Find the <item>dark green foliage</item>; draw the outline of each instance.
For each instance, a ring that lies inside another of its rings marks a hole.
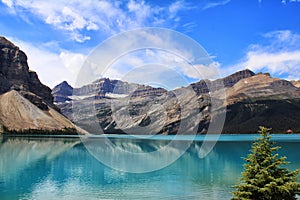
[[[244,165],[245,169],[242,173],[241,183],[235,186],[236,190],[233,194],[233,199],[245,200],[249,199],[254,200],[289,200],[296,199],[296,194],[299,194],[300,185],[297,181],[298,170],[291,172],[281,166],[288,164],[286,161],[286,157],[280,157],[276,152],[281,147],[277,146],[276,147],[274,142],[270,141],[271,137],[269,134],[270,129],[261,126],[259,132],[261,136],[257,141],[253,143],[251,152],[246,159],[245,157],[246,164]]]
[[[15,130],[8,129],[7,127],[3,126],[2,125],[3,133],[3,134],[8,135],[20,135],[18,136],[27,135],[74,135],[81,134],[74,128],[67,128],[52,130],[34,129]]]

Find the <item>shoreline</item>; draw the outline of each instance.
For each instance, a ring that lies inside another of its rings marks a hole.
[[[63,134],[58,135],[40,134],[42,135],[36,134],[27,134],[23,135],[19,134],[0,134],[0,137],[5,138],[62,138],[60,139],[69,138],[75,138],[87,140],[90,139],[117,139],[148,140],[159,140],[190,141],[204,141],[213,142],[217,141],[224,142],[242,142],[253,141],[261,135],[256,133],[254,134],[224,134],[194,135],[139,135],[113,134],[91,135],[61,135]],[[300,142],[300,133],[287,134],[283,134],[271,134],[272,138],[271,140],[276,141]]]

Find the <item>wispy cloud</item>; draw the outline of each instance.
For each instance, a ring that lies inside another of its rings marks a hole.
[[[174,1],[173,3],[168,6],[168,10],[169,18],[172,19],[174,18],[178,18],[178,15],[177,15],[180,11],[193,9],[196,7],[194,6],[193,6],[186,2],[182,0],[177,0],[179,1]]]
[[[228,69],[231,71],[241,70],[239,69],[247,68],[257,72],[262,71],[267,71],[275,75],[280,76],[284,78],[291,79],[300,79],[300,74],[295,72],[300,72],[300,35],[292,32],[288,30],[278,30],[280,31],[275,31],[264,34],[263,36],[269,43],[265,45],[258,44],[254,44],[250,45],[248,50],[245,56],[242,61]]]
[[[285,5],[287,5],[287,3],[300,3],[300,0],[281,0],[281,3]]]
[[[212,8],[219,6],[222,6],[227,4],[230,3],[231,0],[212,0],[214,1],[210,1],[205,4],[202,9],[204,10]]]
[[[143,29],[127,32],[107,40],[103,43],[93,52],[89,56],[80,76],[76,84],[81,85],[87,84],[96,79],[102,77],[108,77],[121,80],[125,80],[129,82],[137,82],[145,84],[151,80],[164,80],[174,87],[178,87],[186,85],[192,81],[203,79],[210,79],[218,77],[218,63],[213,63],[209,55],[195,42],[191,39],[182,35],[177,32],[170,31],[166,29]],[[177,79],[170,79],[172,71],[172,77],[181,77],[182,80],[185,80],[185,84]],[[142,70],[145,73],[141,76]],[[148,71],[145,66],[149,67]],[[128,80],[129,77],[133,80]]]
[[[72,40],[81,43],[92,39],[93,36],[100,35],[105,38],[120,32],[137,28],[152,26],[175,28],[181,20],[179,16],[180,12],[189,10],[194,8],[183,0],[174,1],[164,6],[155,5],[150,2],[141,0],[113,1],[108,0],[94,1],[68,0],[61,0],[56,2],[35,0],[28,1],[18,0],[1,0],[6,7],[7,13],[11,15],[15,15],[23,19],[25,23],[35,26],[31,21],[41,21],[46,25],[56,30],[60,33],[67,35]],[[16,38],[10,38],[13,42],[26,52],[30,68],[38,73],[41,81],[51,87],[66,79],[69,83],[74,84],[82,64],[85,60],[87,56],[87,51],[81,52],[73,52],[60,47],[60,42],[34,43]],[[122,71],[115,69],[111,69],[109,75],[116,78],[122,76]],[[151,38],[153,43],[163,43],[166,41],[160,41],[159,37],[147,35]],[[133,57],[130,62],[142,65],[138,57]],[[118,44],[119,49],[126,48],[127,42],[123,41],[122,45]],[[107,55],[116,50],[114,48],[102,53]],[[21,17],[26,15],[26,18]],[[189,29],[193,28],[190,25]]]
[[[174,23],[180,19],[176,14],[182,10],[191,9],[183,0],[176,1],[167,6],[161,7],[149,3],[144,1],[131,0],[127,1],[112,1],[108,0],[94,1],[68,0],[61,0],[54,3],[50,1],[30,0],[32,1],[14,0],[2,0],[2,1],[12,13],[20,15],[24,12],[31,13],[32,16],[37,17],[46,23],[52,26],[56,29],[61,30],[70,35],[70,38],[78,42],[83,42],[91,39],[91,31],[98,31],[107,35],[114,34],[118,32],[146,26],[158,26],[163,25],[166,23]]]
[[[34,44],[14,38],[8,38],[22,50],[26,52],[30,69],[36,71],[39,75],[41,81],[48,86],[53,87],[66,79],[73,86],[78,86],[89,83],[101,77],[106,77],[123,80],[131,82],[137,82],[146,84],[152,81],[156,83],[160,81],[170,89],[189,84],[192,78],[193,81],[205,78],[212,78],[217,75],[218,62],[212,63],[209,56],[203,50],[199,50],[198,44],[193,42],[194,41],[175,32],[171,32],[166,29],[143,29],[123,33],[124,35],[110,38],[108,43],[104,43],[100,48],[96,48],[87,59],[87,52],[83,53],[77,53],[60,48],[56,42],[50,42],[42,44]],[[83,63],[91,64],[91,67],[82,68]],[[88,69],[88,74],[81,73]],[[55,49],[55,52],[50,50]]]

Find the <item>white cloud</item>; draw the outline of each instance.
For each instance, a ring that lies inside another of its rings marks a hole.
[[[11,8],[13,5],[13,4],[12,0],[2,0],[3,3],[7,5],[7,6]]]
[[[91,39],[91,37],[89,36],[84,35],[77,32],[72,32],[70,35],[72,39],[80,43],[84,42]]]
[[[174,88],[186,85],[191,82],[185,78],[194,80],[205,79],[212,79],[219,78],[219,68],[220,64],[217,62],[211,62],[207,65],[199,63],[195,64],[191,64],[186,58],[171,51],[167,51],[160,49],[150,49],[146,48],[148,49],[143,49],[126,54],[118,58],[117,61],[112,64],[104,74],[105,77],[112,77],[116,79],[125,80],[130,82],[134,82],[146,84],[151,80],[157,83],[159,79],[166,85],[170,85]],[[185,57],[186,55],[191,60],[193,55],[185,52]]]
[[[186,74],[190,77],[196,79],[215,79],[220,78],[219,70],[220,66],[220,63],[218,62],[211,62],[210,64],[206,65],[201,64],[193,65],[194,69],[192,70],[189,69],[191,68],[185,68],[184,70],[185,74]],[[195,69],[197,72],[199,73],[195,73]]]
[[[15,39],[10,39],[21,49],[26,52],[30,69],[37,72],[42,82],[50,87],[54,87],[57,84],[65,80],[74,86],[80,86],[91,82],[101,77],[107,77],[115,79],[122,79],[126,74],[130,73],[141,74],[144,70],[144,79],[148,81],[152,79],[156,80],[160,79],[166,81],[173,87],[177,87],[182,86],[183,82],[178,82],[176,78],[172,79],[168,74],[166,77],[166,72],[173,72],[171,77],[176,77],[180,76],[182,80],[189,79],[193,79],[214,78],[219,67],[217,62],[212,63],[209,56],[192,40],[184,36],[179,37],[179,33],[170,31],[166,29],[141,29],[137,31],[126,32],[120,36],[110,38],[108,42],[103,44],[88,56],[89,60],[86,60],[88,54],[77,53],[60,48],[58,42],[50,42],[43,44],[36,45]],[[85,69],[81,69],[84,62],[88,65]],[[153,71],[149,70],[145,70],[145,66],[149,66]],[[163,68],[154,70],[153,69],[160,66],[164,66]],[[50,50],[56,50],[52,53]]]
[[[204,10],[212,8],[219,6],[222,6],[227,4],[232,0],[213,0],[215,1],[210,1],[205,5],[204,6],[202,9]]]
[[[168,10],[169,9],[170,16],[171,18],[175,17],[180,10],[185,7],[185,2],[183,1],[177,1],[173,3],[169,6]]]
[[[270,41],[270,45],[264,47],[272,51],[274,50],[275,51],[279,49],[284,50],[288,50],[292,48],[295,49],[295,48],[300,49],[300,42],[299,44],[300,39],[300,35],[292,33],[290,30],[277,30],[279,31],[275,31],[269,32],[263,35],[264,37],[269,39]]]
[[[281,77],[290,79],[292,77],[295,79],[300,79],[300,74],[296,72],[300,72],[300,35],[293,33],[288,30],[281,30],[267,33],[263,35],[270,43],[267,45],[254,44],[250,45],[248,51],[242,61],[233,66],[228,70],[235,71],[247,68],[256,72],[265,71],[269,72],[274,75],[283,76]]]
[[[260,51],[248,52],[246,58],[247,60],[242,64],[246,66],[245,67],[255,71],[260,71],[258,70],[266,69],[270,72],[275,74],[276,73],[280,75],[280,74],[287,73],[292,73],[291,69],[300,71],[300,49],[299,51],[279,52],[274,53],[264,52]]]
[[[281,0],[281,2],[283,5],[287,5],[287,3],[299,3],[300,1],[300,0]]]
[[[86,56],[82,54],[70,52],[68,51],[62,51],[59,55],[59,57],[64,65],[73,75],[77,75],[79,72],[82,65],[86,59]]]
[[[59,30],[61,30],[70,35],[72,39],[78,42],[83,42],[91,39],[91,35],[88,31],[99,31],[108,35],[110,35],[122,31],[140,27],[163,25],[168,19],[171,23],[175,18],[177,13],[181,10],[189,9],[182,0],[180,0],[164,7],[154,6],[144,1],[128,0],[130,1],[112,1],[108,0],[94,1],[70,0],[61,0],[54,3],[50,1],[30,0],[32,1],[14,0],[2,0],[3,3],[8,6],[9,11],[18,11],[13,13],[20,15],[23,13],[30,13],[41,20]]]
[[[47,43],[46,46],[39,46],[13,38],[9,38],[15,45],[19,46],[19,48],[27,54],[28,60],[29,69],[37,72],[38,76],[42,83],[52,88],[56,85],[65,80],[69,82],[72,85],[74,85],[79,70],[85,58],[83,54],[68,52],[70,51],[63,50],[59,53],[49,52]]]

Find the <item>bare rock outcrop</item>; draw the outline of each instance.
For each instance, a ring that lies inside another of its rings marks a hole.
[[[36,72],[29,70],[26,54],[11,42],[4,37],[0,37],[0,81],[1,85],[0,90],[0,95],[12,89],[19,91],[32,93],[39,97],[44,101],[50,105],[53,105],[53,98],[51,94],[51,89],[41,83]],[[30,100],[35,98],[31,96]]]

